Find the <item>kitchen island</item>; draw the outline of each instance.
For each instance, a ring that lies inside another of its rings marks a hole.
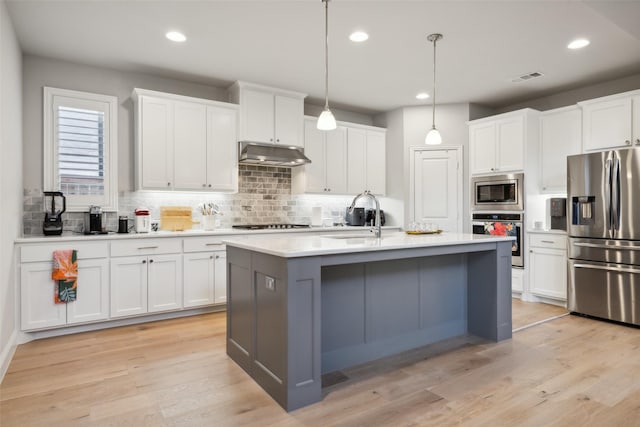
[[[494,342],[511,338],[511,237],[504,237],[449,233],[438,235],[408,235],[398,232],[384,235],[380,240],[369,236],[340,236],[238,238],[227,240],[227,354],[257,382],[287,411],[322,400],[320,375],[459,335],[471,334]]]

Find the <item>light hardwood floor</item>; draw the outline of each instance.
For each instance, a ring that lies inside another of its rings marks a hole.
[[[523,302],[522,300],[514,298],[512,301],[512,326],[514,330],[522,328],[568,313],[567,309],[563,307],[554,305],[528,302]]]
[[[346,380],[323,389],[323,402],[287,414],[225,354],[225,313],[205,315],[41,340],[19,346],[0,389],[0,426],[238,426],[447,426],[452,425],[475,426],[640,426],[640,330],[573,316],[567,316],[516,332],[511,340],[499,343],[482,342],[471,337],[458,338],[343,371]]]

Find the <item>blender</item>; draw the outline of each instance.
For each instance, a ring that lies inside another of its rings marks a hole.
[[[62,212],[63,214],[66,209],[66,199],[62,192],[58,191],[45,191],[44,194],[45,216],[43,224],[43,232],[45,236],[54,235],[61,235],[63,230]]]

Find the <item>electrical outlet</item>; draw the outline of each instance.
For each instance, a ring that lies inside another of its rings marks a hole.
[[[265,281],[265,285],[267,290],[274,291],[275,293],[275,278],[267,276],[266,275]]]

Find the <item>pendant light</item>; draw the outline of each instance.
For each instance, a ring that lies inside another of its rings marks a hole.
[[[337,127],[335,118],[329,108],[328,101],[328,27],[328,4],[330,0],[321,0],[325,5],[325,106],[317,121],[317,128],[320,130],[333,130]]]
[[[425,143],[429,145],[438,145],[442,143],[442,138],[439,131],[436,129],[435,122],[436,96],[436,42],[444,37],[442,34],[435,33],[428,36],[428,41],[433,43],[433,86],[432,109],[432,127],[426,136]]]

